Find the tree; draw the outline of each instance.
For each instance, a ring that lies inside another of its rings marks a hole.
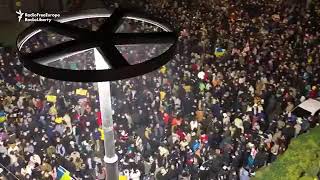
[[[287,151],[282,155],[280,155],[276,161],[269,166],[261,168],[253,179],[256,180],[270,180],[268,179],[277,180],[312,180],[317,179],[317,175],[319,174],[320,170],[320,127],[317,127],[302,135],[297,138],[292,140]]]

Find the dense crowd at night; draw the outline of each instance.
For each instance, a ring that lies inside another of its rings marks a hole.
[[[111,83],[112,101],[116,151],[119,158],[119,174],[131,180],[247,180],[254,175],[257,169],[271,163],[288,148],[290,140],[318,125],[320,116],[297,117],[291,113],[295,106],[308,99],[320,97],[320,42],[320,2],[314,1],[281,0],[277,1],[236,0],[206,1],[132,0],[130,3],[143,9],[148,13],[170,22],[179,32],[178,46],[174,57],[167,65],[156,71],[142,76]],[[0,161],[6,172],[3,178],[47,180],[55,178],[57,167],[61,166],[79,179],[105,179],[106,171],[103,160],[104,154],[102,124],[97,88],[97,84],[66,82],[43,78],[24,69],[14,49],[1,47],[0,58]],[[131,64],[161,54],[163,46],[139,46],[139,48],[122,48],[121,51]],[[90,50],[59,63],[65,68],[84,69],[94,61],[93,51]],[[68,39],[48,34],[34,39],[25,47],[25,51],[31,51]],[[157,28],[144,24],[139,26],[132,22],[127,22],[121,27],[127,31],[151,31]],[[95,29],[103,22],[99,19],[77,23],[82,27]],[[119,6],[116,2],[110,0],[110,7]],[[223,53],[215,53],[216,49],[222,49]]]

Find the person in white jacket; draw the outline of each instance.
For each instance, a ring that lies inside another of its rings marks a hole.
[[[195,120],[194,120],[190,122],[190,127],[192,131],[193,131],[193,130],[198,128],[198,122]]]
[[[164,157],[167,157],[169,154],[169,152],[167,148],[161,146],[157,149],[159,149],[159,154]]]
[[[63,117],[63,119],[66,123],[68,128],[69,127],[71,129],[72,129],[71,118],[69,115],[69,114],[66,113]]]
[[[133,170],[135,169],[131,169],[130,172],[130,176],[129,176],[131,180],[140,180],[141,172],[137,169]]]

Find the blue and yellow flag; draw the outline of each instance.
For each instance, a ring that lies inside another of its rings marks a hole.
[[[214,53],[216,57],[221,57],[225,55],[226,49],[220,48],[216,48],[215,51],[215,53]]]
[[[1,111],[0,114],[0,123],[2,123],[6,121],[7,119],[5,112]]]
[[[104,140],[104,132],[102,128],[98,128],[98,130],[100,134],[100,139],[103,140]]]
[[[61,166],[60,165],[57,169],[57,173],[56,180],[73,180],[73,179],[70,174],[70,172],[66,170],[66,169]]]

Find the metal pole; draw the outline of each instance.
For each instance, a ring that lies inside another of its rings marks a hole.
[[[102,120],[102,127],[104,134],[104,145],[105,153],[104,160],[106,164],[106,168],[107,172],[106,180],[118,180],[118,158],[115,152],[115,145],[113,129],[112,108],[111,96],[110,87],[110,82],[98,82],[98,88],[100,108]],[[95,62],[96,68],[97,70],[102,69],[107,69],[110,67],[109,66],[99,51],[95,48],[94,51]]]

